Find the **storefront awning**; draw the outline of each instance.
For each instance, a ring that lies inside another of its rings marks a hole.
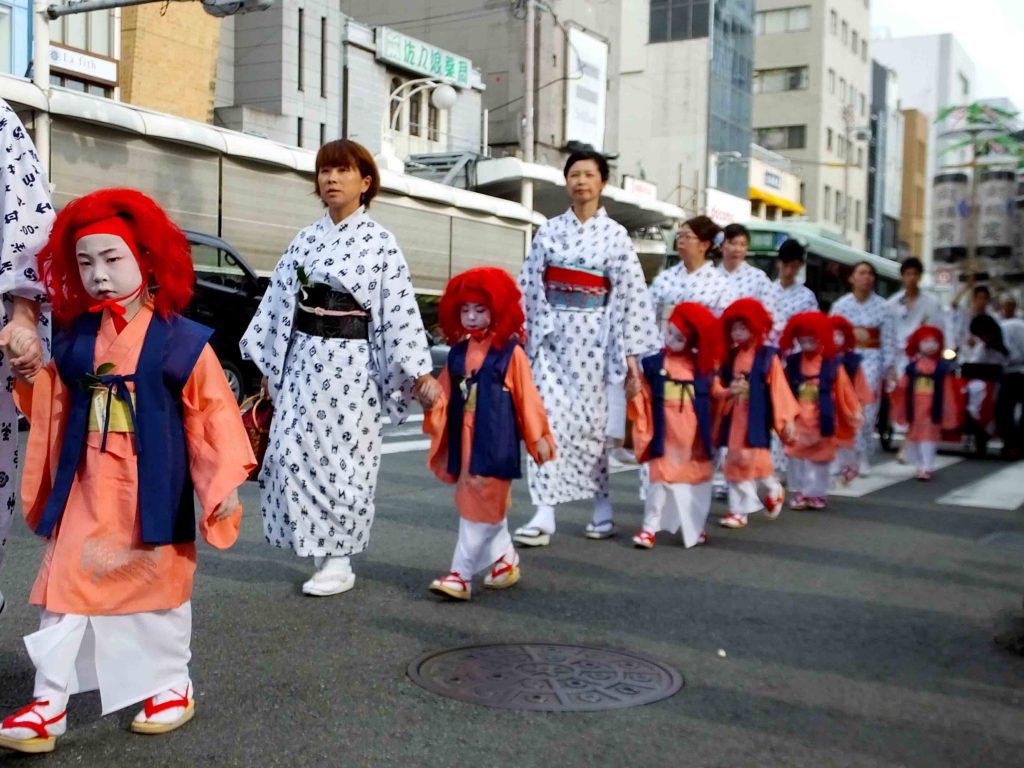
[[[751,200],[758,200],[763,202],[767,205],[776,207],[783,211],[790,212],[797,215],[801,215],[805,213],[805,208],[799,203],[786,199],[767,191],[751,186],[749,189],[749,196]]]
[[[482,161],[476,164],[476,190],[507,199],[519,201],[523,179],[531,179],[534,183],[534,209],[549,218],[559,215],[568,209],[570,203],[561,169],[536,163],[527,163],[517,158],[508,157]],[[608,185],[603,192],[602,202],[609,216],[629,230],[655,226],[668,226],[686,219],[686,212],[677,206]]]

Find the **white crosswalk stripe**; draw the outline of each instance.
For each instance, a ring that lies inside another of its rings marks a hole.
[[[848,486],[839,485],[830,491],[830,495],[842,497],[861,497],[893,485],[912,479],[916,473],[916,468],[909,464],[901,464],[894,459],[883,463],[872,465],[870,475],[866,477],[858,477]],[[936,469],[940,470],[953,465],[963,460],[959,457],[940,455],[936,461]]]
[[[1022,465],[1014,463],[974,482],[962,486],[938,498],[936,502],[940,504],[995,509],[1013,510],[1024,504],[1024,482],[1022,482]]]

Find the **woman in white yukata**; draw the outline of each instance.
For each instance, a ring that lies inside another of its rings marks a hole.
[[[636,358],[661,346],[641,267],[625,229],[610,218],[600,204],[600,197],[608,178],[608,163],[602,154],[589,150],[572,153],[563,169],[573,206],[566,212],[540,226],[519,279],[523,296],[527,337],[526,352],[560,452],[555,460],[539,466],[531,460],[528,465],[528,482],[536,513],[527,525],[515,530],[514,541],[525,546],[546,546],[555,530],[555,505],[578,500],[594,499],[593,516],[585,531],[588,538],[604,539],[616,534],[608,488],[607,427],[609,415],[607,387],[640,377]]]
[[[863,261],[855,264],[849,279],[852,291],[838,299],[831,308],[830,314],[845,317],[854,327],[856,352],[862,356],[862,367],[869,386],[874,395],[874,401],[863,406],[863,424],[857,436],[856,445],[860,476],[867,476],[870,471],[870,459],[874,452],[874,436],[883,382],[894,387],[896,379],[895,365],[898,353],[895,320],[891,307],[886,300],[874,292],[877,275],[873,266],[869,262]]]
[[[242,353],[262,370],[275,409],[266,456],[259,477],[265,537],[276,547],[293,549],[298,556],[314,558],[315,572],[302,588],[306,595],[321,596],[343,593],[355,586],[350,557],[366,550],[374,514],[374,495],[380,460],[382,409],[397,423],[402,421],[413,393],[428,407],[436,398],[440,388],[431,376],[431,360],[407,265],[394,236],[368,216],[367,208],[379,189],[379,173],[370,153],[355,141],[339,140],[324,145],[317,154],[315,189],[328,211],[323,218],[299,232],[275,268],[267,293],[240,344]]]

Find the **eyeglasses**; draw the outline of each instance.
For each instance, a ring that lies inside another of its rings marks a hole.
[[[682,234],[678,236],[678,240],[700,240],[700,237],[692,233]]]

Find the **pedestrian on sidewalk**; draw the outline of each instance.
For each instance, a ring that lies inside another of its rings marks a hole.
[[[483,582],[488,589],[505,589],[520,580],[519,558],[509,533],[506,516],[511,504],[511,480],[521,477],[520,444],[524,443],[531,457],[539,466],[555,457],[555,446],[542,401],[534,383],[528,360],[521,346],[525,333],[520,291],[511,277],[500,268],[474,268],[450,279],[438,309],[443,330],[452,348],[439,379],[442,394],[425,414],[423,431],[432,437],[427,465],[442,482],[455,484],[455,505],[460,517],[459,534],[449,573],[429,585],[432,592],[460,600],[471,599],[473,577],[482,570],[490,569]]]
[[[961,411],[953,366],[943,358],[944,334],[938,326],[927,325],[919,328],[910,336],[904,351],[909,361],[892,396],[894,419],[906,428],[906,457],[917,466],[917,480],[930,481],[933,477],[938,447],[943,431],[956,429],[960,425]]]
[[[36,534],[49,540],[29,601],[40,608],[40,629],[24,639],[36,671],[34,701],[0,723],[0,745],[21,752],[50,752],[67,727],[66,708],[71,694],[98,689],[104,715],[144,700],[130,727],[134,733],[161,734],[176,729],[194,717],[195,695],[189,672],[192,615],[191,595],[196,562],[194,492],[202,505],[198,529],[207,543],[223,550],[237,541],[242,511],[237,490],[256,464],[236,403],[215,353],[207,342],[213,331],[180,316],[191,296],[194,274],[186,237],[151,199],[134,190],[97,191],[67,205],[57,218],[51,238],[38,257],[57,325],[53,361],[33,375],[19,375],[15,391],[19,409],[30,419],[23,493],[24,517]],[[18,356],[34,339],[33,331],[21,329],[8,339],[8,351]]]
[[[259,366],[275,410],[259,482],[265,535],[269,543],[314,561],[314,573],[301,587],[304,595],[325,596],[347,592],[356,584],[350,558],[366,550],[374,517],[374,499],[381,454],[382,410],[400,424],[414,395],[428,408],[441,390],[433,378],[429,351],[407,264],[395,236],[371,218],[367,211],[381,184],[378,170],[368,150],[352,140],[336,140],[323,145],[316,156],[314,189],[327,211],[321,219],[300,231],[276,266],[267,291],[240,344],[242,355]]]
[[[658,531],[679,532],[686,548],[707,543],[705,529],[711,502],[713,431],[716,415],[716,404],[712,394],[716,371],[722,356],[721,335],[716,318],[705,306],[692,302],[684,302],[675,307],[666,326],[664,349],[642,360],[643,378],[627,390],[629,415],[634,422],[634,447],[638,461],[650,467],[650,483],[646,494],[642,529],[632,538],[635,547],[651,549]]]
[[[833,336],[834,348],[842,360],[842,364],[853,386],[862,409],[874,402],[875,396],[868,383],[864,372],[862,356],[855,351],[855,332],[853,326],[845,317],[834,315],[830,317]],[[856,453],[856,436],[849,436],[837,440],[837,449],[836,460],[833,466],[833,474],[837,475],[846,486],[854,480],[860,471]]]
[[[49,356],[49,315],[40,311],[46,293],[39,278],[36,256],[47,240],[54,218],[47,179],[31,139],[14,110],[0,98],[0,147],[3,151],[0,166],[0,192],[4,196],[0,223],[0,346],[7,345],[15,332],[22,328],[35,335],[34,341],[24,334],[26,352],[19,358],[0,355],[0,381],[9,383],[0,394],[0,575],[3,568],[7,541],[14,515],[17,478],[18,419],[9,384],[15,375],[34,371],[37,365]],[[4,612],[5,598],[0,590],[0,614]]]
[[[536,512],[528,523],[515,530],[514,541],[524,546],[547,546],[556,528],[556,506],[574,501],[593,500],[592,518],[584,530],[588,539],[607,539],[616,533],[608,487],[607,429],[609,416],[608,387],[637,379],[640,374],[636,357],[659,347],[659,337],[640,264],[625,228],[610,218],[599,201],[610,174],[606,157],[590,149],[574,152],[565,163],[564,174],[572,204],[568,211],[545,222],[538,230],[520,276],[526,322],[526,352],[539,391],[543,399],[558,450],[558,458],[544,464],[528,462],[528,484]]]
[[[788,322],[780,343],[781,349],[791,349],[797,344],[801,351],[788,355],[785,368],[790,387],[799,402],[800,412],[796,419],[792,442],[785,448],[789,459],[787,488],[791,494],[790,508],[795,510],[826,509],[831,464],[836,457],[838,442],[855,436],[863,418],[862,408],[840,358],[835,353],[831,325],[827,316],[818,311],[796,314]]]
[[[716,434],[718,447],[727,449],[723,469],[728,486],[728,513],[718,522],[722,527],[738,529],[746,526],[749,515],[764,510],[767,518],[773,521],[781,513],[785,492],[775,476],[770,453],[770,435],[775,433],[786,443],[792,438],[793,422],[800,410],[786,379],[777,348],[768,344],[767,339],[773,328],[771,316],[760,302],[751,298],[741,298],[730,305],[722,315],[721,326],[724,343],[729,350],[719,372],[719,380],[712,394],[720,401],[721,425]],[[758,493],[759,484],[766,490],[763,502]]]

